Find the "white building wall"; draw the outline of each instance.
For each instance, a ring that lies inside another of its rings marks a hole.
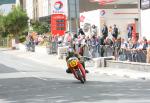
[[[45,0],[43,3],[44,8],[43,9],[43,16],[48,16],[50,13],[50,3],[49,5],[50,0]],[[42,1],[43,1],[44,0],[42,0]]]
[[[29,18],[29,19],[33,19],[33,14],[34,16],[33,12],[34,14],[33,9],[33,0],[26,0],[26,11]]]
[[[85,17],[84,22],[80,22],[80,27],[83,28],[84,28],[84,24],[87,23],[91,25],[92,26],[93,25],[97,26],[97,30],[99,35],[100,33],[100,19],[99,10],[96,10],[92,11],[80,13],[80,17],[83,16]],[[90,30],[87,32],[85,32],[86,35],[90,35]]]
[[[115,23],[119,29],[119,30],[121,34],[120,36],[123,37],[127,38],[127,25],[131,23],[134,23],[134,19],[137,18],[139,18],[139,14],[138,9],[107,9],[105,10],[104,8],[105,13],[102,17],[101,15],[101,11],[103,10],[97,10],[86,12],[80,13],[80,17],[81,15],[85,16],[85,18],[84,22],[81,22],[80,24],[82,28],[85,22],[86,23],[90,23],[92,26],[93,24],[96,25],[98,28],[98,33],[100,36],[101,32],[101,27],[104,21],[108,27],[111,26],[113,26]]]
[[[144,37],[144,36],[148,39],[150,40],[150,9],[146,9],[148,10],[141,10],[141,36]]]
[[[38,5],[39,9],[38,7],[39,13],[39,17],[42,17],[43,15],[43,9],[44,7],[43,2],[45,2],[45,0],[38,0]]]
[[[20,5],[20,0],[16,0],[16,5]]]
[[[50,15],[50,3],[49,5],[50,0],[38,0],[39,13],[39,17],[47,16]]]
[[[128,24],[135,23],[135,18],[139,18],[139,14],[138,9],[110,9],[112,10],[108,9],[110,10],[106,10],[106,15],[104,17],[107,25],[110,26],[114,26],[112,25],[116,24],[120,32],[120,37],[126,38],[127,40],[127,28]]]

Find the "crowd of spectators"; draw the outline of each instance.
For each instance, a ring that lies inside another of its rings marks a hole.
[[[90,57],[92,58],[110,56],[115,56],[116,60],[126,61],[141,62],[146,62],[146,60],[150,63],[149,49],[147,48],[150,48],[150,41],[149,41],[144,37],[140,39],[138,39],[128,38],[127,40],[124,38],[119,37],[118,29],[115,24],[114,27],[111,27],[111,25],[108,29],[106,25],[104,25],[102,29],[102,35],[85,35],[82,29],[80,28],[78,33],[76,33],[66,32],[64,36],[54,35],[56,36],[50,36],[48,40],[48,41],[56,46],[54,46],[55,50],[58,46],[70,46],[74,48],[76,52],[78,52],[80,55]]]

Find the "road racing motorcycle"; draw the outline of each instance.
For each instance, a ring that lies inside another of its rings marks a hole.
[[[76,79],[81,81],[81,83],[85,83],[86,81],[86,74],[85,70],[82,65],[80,60],[76,57],[70,57],[67,62],[68,67],[74,75]]]

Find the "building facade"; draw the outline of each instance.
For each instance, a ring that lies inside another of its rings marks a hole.
[[[140,26],[141,30],[141,33],[142,37],[146,37],[149,41],[150,39],[150,31],[149,26],[150,28],[150,21],[149,23],[150,18],[149,20],[150,16],[150,0],[141,0],[140,9],[141,9],[140,13],[141,11],[140,15],[141,19],[140,23],[141,21],[141,28]]]
[[[44,17],[50,15],[50,0],[38,0],[38,4],[39,12],[39,18],[42,17]]]

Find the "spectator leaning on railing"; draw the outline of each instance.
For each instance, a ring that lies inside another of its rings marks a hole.
[[[147,55],[147,63],[150,63],[150,39],[148,42]]]
[[[126,61],[137,62],[141,62],[145,63],[147,58],[147,63],[150,63],[150,40],[148,43],[148,41],[145,37],[140,40],[141,41],[135,40],[131,39],[133,38],[128,38],[128,42],[127,40],[126,42],[124,38],[118,38],[116,39],[115,37],[111,38],[109,36],[107,37],[103,35],[100,36],[94,35],[92,37],[80,34],[81,35],[74,35],[74,39],[73,37],[72,39],[68,32],[66,32],[65,37],[61,41],[67,45],[71,41],[73,40],[73,46],[76,51],[77,52],[84,56],[89,56],[94,58],[97,57],[111,56],[115,56],[116,60]],[[55,38],[55,35],[52,39],[53,42],[58,42],[59,40],[57,36]]]

